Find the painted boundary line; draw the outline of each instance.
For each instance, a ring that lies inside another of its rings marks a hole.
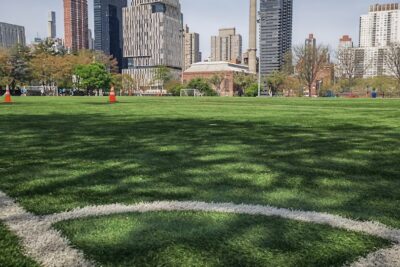
[[[39,217],[27,212],[4,193],[0,191],[0,221],[4,222],[7,227],[20,239],[26,255],[30,257],[45,267],[90,267],[95,265],[84,258],[84,256],[82,252],[71,247],[68,241],[62,237],[60,233],[53,229],[51,224],[49,221],[43,220]]]
[[[45,216],[45,220],[54,223],[62,221],[95,216],[102,216],[125,213],[138,212],[163,211],[192,211],[215,212],[255,215],[274,216],[298,221],[329,225],[335,228],[364,233],[400,243],[400,230],[394,229],[377,222],[365,222],[357,221],[325,213],[299,211],[286,209],[282,209],[269,206],[254,205],[223,203],[187,202],[164,201],[149,203],[142,203],[131,205],[116,204],[100,206],[89,206],[84,208],[72,210],[72,211]]]
[[[66,212],[40,217],[27,213],[10,198],[0,191],[0,220],[4,221],[12,231],[23,240],[23,244],[29,255],[45,266],[92,266],[92,263],[84,259],[83,253],[70,247],[68,242],[56,231],[51,228],[52,224],[63,221],[89,217],[138,212],[140,213],[156,211],[192,211],[215,212],[241,214],[271,216],[305,222],[328,225],[332,227],[368,234],[390,240],[397,244],[393,247],[374,252],[351,265],[355,267],[375,266],[400,267],[400,230],[391,228],[376,222],[361,222],[325,213],[299,211],[258,205],[237,205],[230,203],[181,202],[173,201],[166,201],[128,205],[117,204],[100,206],[90,206]]]

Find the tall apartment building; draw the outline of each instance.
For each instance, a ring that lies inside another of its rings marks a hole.
[[[385,75],[391,75],[384,61],[384,56],[388,46],[393,43],[400,43],[400,5],[396,3],[397,4],[378,4],[370,6],[368,14],[365,14],[360,17],[360,33],[359,48],[357,48],[357,54],[359,62],[357,72],[358,76],[363,77],[371,77]]]
[[[184,70],[188,69],[192,64],[196,63],[201,61],[200,42],[200,37],[198,33],[194,33],[189,31],[189,27],[186,25],[184,33]]]
[[[260,0],[260,70],[262,75],[268,75],[275,71],[278,71],[282,69],[284,62],[285,54],[291,50],[292,46],[292,31],[293,9],[293,0]]]
[[[92,30],[90,29],[88,29],[88,49],[90,50],[94,50],[95,45],[95,41],[93,37]]]
[[[88,7],[87,0],[64,0],[64,20],[65,42],[65,46],[68,51],[76,51],[89,48],[88,39]]]
[[[339,48],[353,48],[354,46],[352,38],[348,35],[344,35],[340,38],[339,43]]]
[[[26,45],[25,32],[25,27],[16,25],[0,22],[0,47],[5,48],[10,48],[17,44]]]
[[[123,45],[123,53],[128,62],[128,68],[123,70],[123,73],[130,74],[138,82],[141,87],[159,86],[158,81],[155,81],[155,70],[160,66],[164,66],[168,67],[176,78],[180,77],[183,65],[183,17],[179,0],[133,0],[130,6],[123,9],[123,36],[124,40]]]
[[[54,11],[50,11],[48,17],[48,37],[52,39],[55,39],[56,37],[56,13]]]
[[[369,13],[361,16],[360,19],[360,47],[381,47],[390,45],[391,43],[395,43],[400,41],[400,4],[384,4],[382,5],[376,4],[369,7]]]
[[[236,29],[234,28],[219,29],[219,36],[211,36],[211,54],[210,61],[224,61],[234,63],[240,63],[242,56],[242,37],[240,34],[236,34]]]
[[[305,39],[305,46],[313,46],[311,47],[316,48],[317,44],[316,43],[316,37],[315,39],[314,34],[309,34],[309,37]]]
[[[95,31],[94,29],[95,37],[95,50],[103,51],[105,53],[112,56],[117,59],[120,70],[125,66],[123,58],[123,26],[122,9],[127,6],[127,0],[94,0],[94,19]]]

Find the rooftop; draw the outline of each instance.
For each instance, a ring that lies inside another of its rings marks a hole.
[[[228,62],[219,61],[215,62],[201,62],[192,64],[190,68],[185,71],[185,73],[204,72],[230,72],[228,71],[239,72],[250,73],[248,67],[249,66],[243,65],[230,63]]]

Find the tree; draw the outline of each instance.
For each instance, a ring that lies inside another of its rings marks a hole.
[[[245,88],[245,96],[250,97],[257,97],[258,95],[258,83],[254,83]]]
[[[58,62],[57,57],[47,53],[41,53],[35,55],[32,59],[30,63],[30,67],[32,72],[33,78],[38,81],[41,85],[45,86],[52,85],[56,82],[56,75],[58,78],[59,74],[56,72],[60,71]]]
[[[3,85],[10,85],[13,79],[12,76],[12,72],[11,57],[9,51],[4,49],[0,49],[0,86]]]
[[[122,87],[124,91],[128,91],[128,95],[131,96],[133,95],[133,92],[137,86],[137,82],[131,75],[127,74],[122,74]]]
[[[180,96],[180,93],[183,88],[184,90],[184,85],[182,85],[180,81],[174,80],[170,80],[165,86],[165,90],[166,88],[167,92],[174,96]]]
[[[366,57],[363,55],[365,51],[346,47],[342,47],[337,50],[336,55],[338,63],[336,67],[339,78],[344,79],[348,81],[347,86],[350,87],[354,86],[356,77],[361,76],[366,70],[370,68],[372,62],[366,62]]]
[[[337,66],[337,71],[341,78],[343,78],[349,80],[350,84],[351,84],[355,77],[356,73],[356,68],[359,62],[357,64],[356,59],[356,50],[352,48],[351,48],[342,47],[337,50],[336,55],[338,61]]]
[[[164,87],[165,83],[169,82],[172,78],[171,72],[169,68],[165,66],[159,66],[155,69],[154,76],[154,82],[161,86],[161,90],[164,90]]]
[[[400,44],[398,43],[392,43],[388,48],[385,54],[385,59],[386,65],[390,71],[392,75],[396,78],[397,82],[397,88],[400,92]]]
[[[123,88],[122,74],[118,73],[111,73],[111,80],[110,84],[113,86],[116,91],[122,92]]]
[[[10,73],[11,80],[10,84],[13,89],[19,84],[24,84],[29,83],[32,79],[32,75],[30,65],[31,56],[29,48],[19,44],[15,45],[10,51],[10,55],[11,75]]]
[[[93,55],[95,62],[105,65],[106,69],[111,73],[117,73],[119,72],[118,61],[113,56],[107,55],[104,53],[100,51],[95,51],[85,50],[88,55]]]
[[[89,95],[92,90],[108,89],[112,80],[112,76],[106,69],[105,65],[98,63],[93,63],[88,65],[80,65],[76,66],[74,73],[79,78],[79,82],[81,86],[83,86],[87,91]]]
[[[299,96],[303,96],[303,86],[304,86],[298,78],[292,75],[293,76],[287,76],[284,81],[282,85],[282,87],[285,91],[286,89],[286,95],[289,96],[294,96],[292,95]]]
[[[294,48],[295,57],[297,62],[296,67],[297,72],[300,78],[306,85],[309,91],[309,96],[312,97],[312,89],[313,85],[316,81],[318,73],[320,72],[328,61],[329,51],[328,47],[321,45],[317,46],[309,45],[303,45]]]
[[[234,76],[234,83],[237,88],[242,92],[245,94],[246,94],[246,89],[250,87],[252,84],[256,83],[256,79],[254,75],[250,75],[245,73],[235,73]]]
[[[53,39],[49,38],[48,38],[34,46],[34,54],[47,54],[55,56],[56,55],[64,55],[68,52],[63,48],[58,48],[56,47],[56,43]]]
[[[289,51],[285,53],[283,59],[284,57],[283,61],[282,72],[288,75],[290,75],[294,74],[293,58],[293,54],[292,51]]]
[[[282,87],[287,77],[288,76],[284,73],[279,71],[274,71],[272,74],[267,77],[267,83],[271,90],[272,94],[273,95],[277,95],[279,91],[282,91]]]
[[[218,95],[221,95],[221,84],[224,79],[223,75],[221,74],[217,75],[219,74],[214,74],[209,80],[209,81],[214,87],[217,92]]]
[[[398,83],[397,79],[393,79],[393,77],[385,76],[375,76],[377,77],[373,77],[365,79],[360,79],[358,82],[358,87],[362,88],[365,93],[365,87],[369,90],[375,89],[379,92],[377,93],[383,94],[388,97],[399,96]]]
[[[211,87],[208,81],[208,80],[201,78],[197,78],[192,80],[187,84],[186,88],[191,89],[197,89],[205,96],[216,96],[217,94]]]

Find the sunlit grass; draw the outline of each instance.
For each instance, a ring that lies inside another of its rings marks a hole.
[[[286,99],[188,98],[119,98],[120,103],[108,106],[106,98],[14,98],[14,105],[0,105],[0,133],[2,137],[0,153],[0,188],[29,210],[37,214],[48,214],[85,206],[115,203],[131,203],[160,200],[196,200],[210,202],[227,202],[272,205],[280,207],[327,212],[362,220],[375,220],[400,229],[400,100]],[[304,230],[289,242],[300,242],[310,233],[329,233],[332,243],[322,255],[343,255],[350,259],[369,250],[375,241],[359,250],[348,250],[348,244],[364,244],[361,237],[342,232],[331,235],[332,229],[316,226],[304,225]],[[223,252],[231,248],[251,254],[268,247],[261,244],[257,248],[246,241],[246,235],[234,228],[230,234],[239,236],[233,248],[215,240],[215,250],[202,254],[177,244],[162,252],[177,256],[181,252],[198,265],[208,258],[211,266]],[[93,223],[108,230],[103,234],[111,238],[116,234],[110,227],[116,224],[134,231],[143,223],[134,214],[124,223],[121,217],[66,223],[66,229],[76,229],[82,231],[82,242],[86,240],[89,248],[96,245],[93,235],[86,226]],[[277,227],[276,220],[261,221],[247,217],[240,219],[256,229],[265,229],[265,223]],[[189,220],[188,215],[142,215],[148,219]],[[232,220],[228,215],[193,215],[195,220]],[[117,240],[124,245],[111,249],[112,254],[136,240]],[[281,235],[270,233],[268,244],[273,244]],[[0,240],[8,240],[8,232],[1,229]],[[261,232],[250,232],[249,237],[262,238]],[[214,238],[211,226],[210,231],[201,237]],[[274,259],[278,264],[282,259],[279,252]],[[159,239],[151,239],[149,246],[154,246]],[[105,264],[114,256],[105,254]],[[263,251],[256,261],[264,262]],[[17,263],[24,264],[25,259],[17,257]],[[323,259],[310,255],[308,260]],[[336,247],[339,243],[338,254],[332,252]],[[283,225],[299,224],[283,221]],[[244,255],[242,261],[252,263]],[[149,224],[149,229],[161,225]],[[0,258],[4,260],[4,253],[0,252]],[[308,240],[319,244],[320,240]],[[307,260],[300,257],[292,260]],[[157,257],[164,257],[160,251]],[[337,258],[334,263],[343,262]],[[187,260],[183,257],[176,260]]]
[[[275,205],[281,207],[329,212],[365,220],[375,220],[400,228],[400,100],[347,100],[200,98],[121,98],[117,105],[107,105],[107,98],[15,98],[14,105],[0,105],[0,133],[2,137],[2,148],[0,152],[0,189],[14,197],[27,209],[39,214],[47,214],[92,204],[125,203],[160,200],[193,200]]]

